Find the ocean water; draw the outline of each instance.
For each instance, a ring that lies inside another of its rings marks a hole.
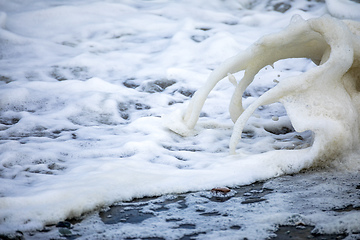
[[[311,205],[325,209],[359,205],[357,189],[350,197],[344,189],[355,188],[360,180],[359,175],[358,153],[349,153],[346,159],[323,159],[320,165],[312,165],[292,158],[297,151],[310,149],[315,136],[311,131],[296,132],[282,104],[276,103],[258,108],[245,126],[242,139],[237,146],[238,154],[229,156],[229,142],[233,127],[228,108],[234,88],[230,81],[221,81],[210,94],[202,111],[194,134],[183,137],[169,130],[164,124],[162,116],[184,108],[196,90],[203,86],[209,74],[225,60],[244,50],[262,36],[284,29],[296,13],[305,19],[320,17],[328,12],[324,1],[241,1],[231,0],[167,1],[163,0],[83,1],[0,0],[0,233],[5,234],[21,231],[41,230],[45,226],[119,203],[142,197],[161,196],[160,202],[186,192],[199,192],[187,197],[187,202],[197,208],[204,200],[201,194],[215,187],[235,187],[269,179],[265,188],[274,189],[282,185],[280,192],[270,193],[271,206],[264,205],[257,214],[247,210],[245,215],[235,214],[233,219],[248,219],[248,227],[241,227],[241,236],[256,239],[268,238],[277,225],[292,222],[294,213]],[[283,79],[299,75],[317,66],[308,58],[282,60],[261,70],[243,96],[243,105],[248,106]],[[330,215],[319,210],[305,211],[295,218],[313,226],[321,233],[348,233],[350,238],[360,231],[360,213],[353,211]],[[89,238],[142,238],[152,234],[153,219],[149,218],[142,223],[140,233],[134,234],[135,225],[125,225],[119,233],[118,226],[107,230],[96,215],[90,217],[78,228]],[[169,231],[170,223],[159,229],[164,239],[176,239],[193,227],[187,225],[179,232]],[[295,191],[291,191],[287,175],[305,171],[294,180]],[[294,206],[287,208],[285,212],[278,213],[284,202],[292,202]],[[232,231],[225,231],[223,238],[236,239]],[[96,234],[92,235],[86,224],[94,224]],[[198,219],[198,224],[205,227],[208,220]],[[213,230],[209,236],[220,238],[219,232]],[[242,211],[234,206],[226,213]],[[215,229],[220,218],[209,224]],[[243,72],[234,74],[238,80]],[[250,224],[258,224],[255,230]],[[302,201],[303,196],[311,202]],[[240,224],[235,221],[228,226]],[[318,198],[310,197],[318,193]]]

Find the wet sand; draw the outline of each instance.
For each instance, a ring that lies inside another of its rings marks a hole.
[[[55,225],[50,225],[39,231],[27,232],[17,232],[8,236],[1,236],[0,239],[150,239],[155,240],[170,239],[215,239],[219,238],[228,239],[263,239],[264,233],[260,229],[266,229],[267,239],[360,239],[360,232],[354,231],[350,232],[345,228],[341,231],[336,230],[332,233],[322,233],[321,221],[314,217],[319,214],[327,215],[335,221],[340,217],[351,213],[355,216],[360,216],[360,176],[355,173],[344,173],[320,171],[309,171],[304,173],[279,177],[263,182],[258,182],[245,186],[241,186],[209,190],[137,199],[127,202],[120,202],[93,212],[85,214],[80,218],[64,220]],[[266,221],[270,221],[270,227],[266,227]],[[323,191],[316,190],[323,185]],[[259,238],[255,235],[258,230]]]

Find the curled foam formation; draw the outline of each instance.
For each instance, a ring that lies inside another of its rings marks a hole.
[[[300,132],[311,130],[315,135],[314,143],[310,149],[294,150],[286,150],[297,154],[291,156],[308,161],[309,165],[313,164],[315,160],[330,159],[355,150],[359,144],[360,78],[360,22],[348,20],[339,20],[326,15],[322,17],[305,21],[299,16],[294,16],[289,26],[281,32],[264,36],[246,50],[227,60],[218,68],[212,72],[204,86],[195,93],[185,111],[179,111],[163,117],[165,125],[174,132],[184,136],[191,135],[198,120],[200,112],[208,95],[218,82],[227,76],[235,86],[235,90],[231,100],[229,108],[231,119],[235,123],[229,145],[231,154],[235,154],[244,127],[248,119],[259,106],[279,102],[283,104],[296,131]],[[310,58],[317,66],[298,76],[288,78],[283,80],[274,87],[266,92],[244,110],[242,103],[242,96],[245,90],[253,80],[255,75],[264,67],[285,58]],[[232,73],[245,70],[243,77],[238,83]]]

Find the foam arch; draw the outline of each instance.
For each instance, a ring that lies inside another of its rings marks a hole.
[[[360,22],[348,20],[340,20],[326,15],[319,18],[310,19],[306,21],[299,16],[294,16],[289,26],[281,32],[264,36],[244,51],[227,60],[218,68],[213,71],[203,87],[196,92],[185,111],[177,112],[177,115],[171,114],[164,116],[165,125],[172,130],[184,136],[190,135],[198,120],[200,112],[208,95],[218,82],[230,74],[245,70],[244,76],[237,84],[231,75],[228,77],[236,87],[230,103],[229,110],[231,118],[235,124],[229,145],[231,154],[235,154],[237,145],[241,138],[242,131],[249,117],[259,106],[279,102],[283,104],[296,131],[300,132],[310,130],[315,133],[315,140],[311,150],[313,156],[321,159],[325,155],[336,155],[350,148],[355,148],[359,145],[360,79]],[[318,66],[298,76],[282,80],[279,84],[262,95],[245,110],[242,105],[242,96],[245,90],[253,80],[255,75],[264,67],[285,58],[309,58]]]

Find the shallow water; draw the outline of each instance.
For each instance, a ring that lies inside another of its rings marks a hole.
[[[360,229],[358,223],[360,219],[360,179],[357,173],[325,171],[316,170],[276,178],[243,186],[232,187],[228,193],[210,191],[203,191],[178,194],[168,194],[157,197],[148,197],[137,199],[127,202],[119,202],[97,211],[84,214],[81,218],[67,220],[56,225],[49,225],[36,232],[17,233],[27,239],[220,239],[346,239],[359,239]]]
[[[261,36],[284,29],[294,14],[299,14],[306,19],[320,16],[327,11],[322,1],[283,1],[282,9],[277,1],[259,2],[241,7],[238,1],[196,1],[85,1],[0,1],[0,94],[0,234],[14,234],[18,229],[28,237],[58,237],[59,229],[52,225],[47,233],[34,231],[67,219],[87,216],[71,230],[70,237],[89,239],[105,236],[112,238],[156,238],[175,239],[183,237],[214,238],[221,236],[231,239],[240,236],[257,239],[273,236],[279,225],[289,225],[294,214],[321,233],[338,234],[359,232],[358,222],[357,169],[346,170],[347,161],[333,163],[342,171],[314,170],[298,175],[273,178],[288,173],[297,173],[303,169],[301,162],[291,169],[274,161],[260,161],[254,154],[271,154],[272,150],[305,149],[312,145],[312,132],[298,133],[294,131],[284,108],[278,103],[259,108],[246,127],[238,147],[245,158],[228,156],[228,144],[233,125],[227,110],[233,89],[232,83],[225,81],[221,82],[210,95],[202,112],[196,135],[184,138],[166,129],[160,117],[181,107],[205,81],[210,72],[224,60],[247,47]],[[244,104],[248,105],[283,78],[300,74],[314,67],[309,59],[289,59],[262,70],[244,95]],[[231,187],[230,195],[219,201],[209,192],[213,187]],[[271,179],[255,189],[240,186]],[[161,196],[142,202],[127,202],[147,196]],[[351,205],[356,209],[349,212],[330,211],[345,208]],[[154,230],[151,226],[160,219],[161,223]],[[265,188],[273,191],[250,192]],[[304,195],[310,202],[299,200]],[[103,209],[100,214],[92,210]]]

